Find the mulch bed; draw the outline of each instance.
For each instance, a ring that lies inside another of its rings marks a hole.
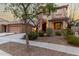
[[[0,49],[8,53],[9,53],[14,56],[74,56],[74,55],[61,52],[53,50],[51,50],[47,49],[34,46],[29,46],[31,47],[29,52],[28,52],[25,44],[23,44],[12,42],[7,42],[9,43],[2,44],[0,45]]]

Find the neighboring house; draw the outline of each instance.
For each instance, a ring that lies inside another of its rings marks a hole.
[[[0,19],[0,32],[8,32],[17,33],[21,33],[25,32],[25,28],[27,29],[27,32],[31,32],[34,26],[31,24],[25,24],[29,27],[28,28],[26,28],[24,23],[25,22],[19,21],[21,20],[17,21],[10,21],[10,22],[3,19]]]
[[[68,5],[63,5],[65,6],[61,6],[57,7],[57,11],[52,14],[52,19],[47,19],[49,20],[45,19],[47,20],[43,19],[42,20],[42,16],[38,16],[41,17],[42,21],[41,19],[39,29],[40,30],[46,31],[47,28],[51,28],[53,30],[57,30],[66,29],[68,25],[68,19],[69,19],[67,15],[68,11],[67,13],[68,9]]]

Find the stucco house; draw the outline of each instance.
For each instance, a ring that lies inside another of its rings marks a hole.
[[[47,20],[44,15],[40,14],[38,18],[40,19],[39,27],[39,31],[40,30],[46,31],[47,28],[51,28],[53,30],[57,30],[66,29],[68,25],[68,19],[69,19],[67,15],[68,11],[67,13],[68,9],[68,5],[64,5],[62,6],[56,7],[57,9],[58,10],[49,16],[53,17],[50,19],[48,18]],[[6,20],[0,18],[0,32],[10,32],[17,33],[21,33],[25,32],[25,27],[24,22],[20,20],[18,21],[14,21],[10,22]],[[32,31],[33,27],[34,28],[33,24],[29,24],[31,23],[27,24],[27,26],[30,27],[26,29],[28,29],[28,32]]]
[[[51,16],[50,14],[51,18],[51,19],[42,18],[43,16],[44,15],[41,16],[42,15],[38,16],[41,17],[40,20],[39,30],[47,31],[46,30],[47,28],[51,28],[53,30],[57,30],[66,29],[68,25],[68,19],[69,21],[68,14],[68,5],[64,5],[62,6],[56,7],[57,9],[56,13],[55,11]],[[44,17],[45,17],[46,16],[44,16]]]

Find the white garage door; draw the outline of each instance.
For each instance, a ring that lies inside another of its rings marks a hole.
[[[9,32],[16,33],[20,33],[21,31],[21,27],[13,27],[15,26],[9,28]]]

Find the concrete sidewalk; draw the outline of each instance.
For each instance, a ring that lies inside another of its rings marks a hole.
[[[36,46],[49,49],[52,50],[54,50],[66,53],[75,55],[79,55],[79,48],[75,47],[68,46],[56,44],[51,43],[53,44],[49,43],[39,42],[30,41],[30,45]]]
[[[77,47],[68,46],[56,44],[50,43],[39,42],[31,41],[29,42],[30,44],[31,45],[39,47],[48,49],[53,50],[54,50],[66,53],[75,55],[79,55],[79,48]],[[25,44],[25,41],[14,41],[20,43]]]

